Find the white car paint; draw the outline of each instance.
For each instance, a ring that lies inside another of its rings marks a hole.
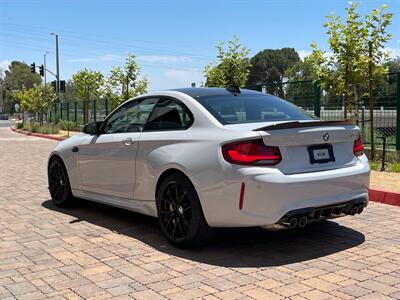
[[[220,123],[199,103],[187,94],[176,91],[165,91],[145,95],[140,97],[157,96],[165,96],[174,98],[184,103],[194,116],[194,123],[187,130],[103,134],[99,136],[79,134],[59,143],[50,156],[57,155],[64,161],[70,180],[72,192],[74,196],[132,210],[156,217],[157,213],[155,203],[157,182],[164,172],[171,169],[176,169],[184,173],[192,182],[199,197],[206,221],[212,227],[261,226],[275,224],[286,212],[304,207],[329,205],[359,198],[367,199],[370,169],[366,156],[354,156],[351,146],[360,133],[356,125],[343,125],[284,129],[267,132],[254,130],[277,122],[270,122],[224,125]],[[224,160],[221,150],[222,145],[228,142],[261,138],[266,145],[279,146],[283,160],[275,166],[265,167],[233,165]],[[321,165],[310,166],[305,145],[320,144],[322,135],[328,131],[332,137],[331,143],[338,160]],[[242,182],[246,185],[243,208],[239,209],[239,199]],[[76,146],[81,150],[75,153],[70,150]],[[126,139],[132,139],[129,145],[123,144]]]

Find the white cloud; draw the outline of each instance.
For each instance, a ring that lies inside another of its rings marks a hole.
[[[138,61],[149,62],[171,63],[184,63],[191,62],[192,60],[192,58],[187,56],[169,56],[149,55],[138,55],[137,58]]]
[[[172,56],[150,55],[138,55],[136,58],[138,62],[159,63],[186,63],[194,61],[190,56]],[[75,58],[67,60],[69,62],[122,62],[125,60],[125,56],[112,54],[107,54],[103,55],[89,57]]]
[[[124,56],[119,55],[107,54],[105,55],[99,56],[99,60],[102,61],[122,61],[124,60]]]
[[[4,61],[0,61],[0,78],[4,76],[5,75],[5,71],[9,69],[8,68],[11,63],[11,61],[7,60],[2,60]]]
[[[301,60],[304,60],[304,58],[310,55],[311,53],[312,55],[312,51],[306,50],[299,50],[297,51],[299,55]],[[324,57],[328,58],[332,56],[333,54],[330,52],[325,52]]]
[[[312,51],[304,50],[300,50],[298,51],[297,51],[299,55],[301,60],[304,60],[304,58],[312,53]]]
[[[387,53],[389,53],[389,57],[392,58],[400,57],[400,48],[394,48],[388,47],[383,50]]]
[[[204,80],[203,74],[201,70],[194,68],[185,70],[179,69],[175,69],[171,68],[164,71],[164,72],[157,74],[157,72],[153,74],[149,74],[149,80],[150,84],[149,89],[151,91],[167,89],[183,87],[190,87],[191,83],[195,82],[198,87]]]
[[[187,80],[190,78],[192,78],[198,76],[200,72],[199,72],[196,70],[183,70],[171,69],[164,72],[164,76],[168,79],[179,80]]]
[[[107,54],[98,56],[90,57],[86,57],[80,58],[68,59],[67,62],[101,62],[110,61],[117,62],[121,62],[124,60],[124,56],[111,54]]]

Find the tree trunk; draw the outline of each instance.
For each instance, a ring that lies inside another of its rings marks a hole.
[[[345,90],[343,102],[344,110],[344,119],[347,119],[347,115],[348,97],[348,72],[349,72],[348,68],[348,64],[346,61],[345,70]]]
[[[85,99],[83,105],[84,103],[84,124],[87,124],[89,121],[89,111],[88,113],[89,107],[89,97],[90,95],[86,87],[85,92]]]
[[[368,74],[369,84],[368,88],[369,98],[369,102],[370,122],[370,134],[371,154],[371,160],[374,160],[375,156],[375,151],[374,130],[374,102],[372,93],[373,91],[373,80],[372,76],[373,76],[372,45],[373,44],[369,43],[369,61]]]
[[[125,100],[128,100],[129,98],[129,79],[127,75],[126,80],[126,93]]]
[[[353,110],[354,110],[354,118],[356,121],[357,126],[359,122],[358,118],[359,106],[359,99],[358,95],[357,86],[355,85],[353,85],[354,97],[354,104],[355,106]]]

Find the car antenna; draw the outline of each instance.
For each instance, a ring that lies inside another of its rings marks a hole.
[[[240,94],[241,92],[239,87],[237,86],[229,85],[231,86],[227,86],[226,89],[226,90],[230,92],[236,96]]]

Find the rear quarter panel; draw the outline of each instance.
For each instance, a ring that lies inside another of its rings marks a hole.
[[[240,133],[216,128],[206,130],[194,127],[184,131],[148,132],[143,132],[140,138],[139,144],[139,148],[136,161],[136,172],[137,176],[134,196],[135,200],[148,200],[155,201],[156,196],[155,192],[158,179],[166,170],[173,169],[177,169],[181,171],[190,178],[200,197],[203,207],[206,206],[207,199],[201,197],[202,189],[212,186],[218,189],[214,184],[221,185],[225,175],[224,174],[221,163],[222,156],[221,151],[221,145],[228,140],[234,140],[251,137],[260,137],[257,133],[248,132]]]

